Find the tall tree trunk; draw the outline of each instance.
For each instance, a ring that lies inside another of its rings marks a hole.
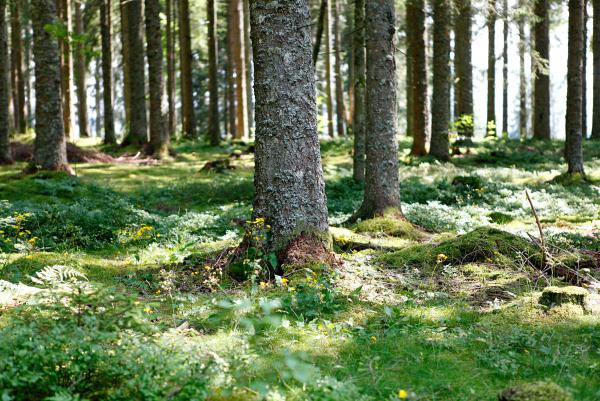
[[[9,62],[7,30],[6,5],[6,0],[0,0],[0,164],[12,164],[12,159],[9,136],[9,90],[8,86]]]
[[[331,4],[328,0],[326,5],[325,24],[325,74],[326,84],[325,88],[326,92],[325,94],[327,110],[327,121],[328,133],[331,138],[335,136],[334,132],[333,115],[333,100],[332,77],[331,52],[332,52],[331,40],[332,32]]]
[[[362,205],[352,218],[370,218],[387,214],[401,215],[400,204],[396,115],[395,14],[394,0],[368,0],[366,4],[366,30],[367,82],[366,101],[367,109],[365,193]]]
[[[587,110],[587,63],[588,41],[588,30],[587,28],[589,17],[587,8],[588,0],[584,0],[584,4],[583,7],[584,11],[583,36],[582,70],[582,134],[584,139],[588,138],[587,137],[588,128],[587,117],[588,117]]]
[[[471,0],[456,0],[457,13],[455,23],[455,45],[456,87],[456,117],[460,117],[466,115],[473,116],[473,94],[472,39],[472,11]]]
[[[488,56],[487,79],[487,120],[486,134],[495,137],[497,136],[496,121],[496,113],[495,109],[496,101],[496,43],[495,37],[496,33],[495,27],[497,18],[497,9],[496,0],[488,0],[488,16],[487,20],[488,32]],[[494,129],[490,130],[492,124]]]
[[[549,65],[549,31],[550,27],[549,12],[549,0],[536,0],[534,9],[535,21],[535,25],[534,29],[535,35],[535,50],[538,67],[535,70],[534,104],[533,109],[534,116],[533,121],[533,137],[539,139],[551,139],[550,120],[550,88]]]
[[[247,129],[248,123],[247,102],[246,79],[246,67],[244,37],[244,33],[243,0],[233,0],[234,4],[234,20],[235,22],[231,28],[234,36],[233,44],[234,44],[233,52],[235,60],[236,98],[236,119],[237,129],[236,127],[237,138],[246,138],[248,135]]]
[[[341,52],[340,19],[340,7],[339,0],[333,0],[333,23],[332,27],[333,31],[333,50],[335,54],[334,57],[335,63],[334,72],[336,99],[336,118],[337,134],[339,138],[345,136],[345,109],[343,89],[343,78],[341,74],[341,63],[342,65]]]
[[[569,0],[569,24],[568,45],[567,98],[566,121],[566,131],[565,154],[568,165],[568,174],[584,174],[582,143],[582,131],[583,79],[582,75],[583,71],[583,50],[584,46],[583,41],[584,0]]]
[[[102,0],[100,7],[101,41],[102,43],[102,73],[103,89],[104,143],[109,145],[113,145],[117,143],[116,135],[115,134],[113,109],[112,90],[112,52],[111,23],[112,15],[111,0]]]
[[[315,72],[311,56],[312,52],[309,7],[308,0],[273,0],[268,2],[252,0],[251,7],[252,41],[254,53],[256,110],[256,159],[254,216],[265,218],[267,224],[272,226],[270,248],[285,251],[279,254],[285,260],[285,252],[290,244],[295,244],[312,257],[321,249],[326,252],[325,237],[329,231],[325,191],[317,130]]]
[[[166,46],[167,68],[167,87],[166,91],[168,108],[167,129],[167,134],[170,136],[175,134],[176,128],[175,92],[175,82],[176,78],[175,69],[175,50],[174,27],[174,2],[177,0],[166,0]]]
[[[71,117],[71,97],[72,87],[71,83],[72,77],[72,62],[71,55],[70,36],[68,36],[60,40],[61,60],[61,85],[64,133],[67,138],[71,137],[72,122]],[[60,19],[66,28],[69,35],[72,30],[71,5],[71,0],[57,0],[58,8],[58,14]]]
[[[150,141],[148,153],[159,159],[164,158],[168,156],[168,149],[169,139],[166,129],[166,124],[165,115],[163,107],[163,94],[164,90],[163,69],[162,35],[160,21],[160,4],[159,0],[145,0],[145,12],[146,34],[147,48],[149,92],[150,104]]]
[[[314,45],[313,48],[313,64],[316,66],[317,63],[324,31],[325,23],[328,7],[328,0],[321,0],[316,32]]]
[[[449,27],[450,9],[451,5],[449,0],[434,0],[433,5],[433,16],[434,20],[433,33],[433,83],[432,106],[432,130],[431,137],[430,154],[440,160],[449,160],[449,147],[448,128],[450,117],[450,69],[449,65],[450,57],[450,31]]]
[[[353,60],[354,66],[354,82],[351,84],[354,86],[355,100],[353,123],[354,145],[353,168],[353,174],[354,180],[360,183],[364,182],[365,178],[365,157],[366,115],[366,104],[365,100],[366,84],[366,60],[365,37],[365,0],[355,0],[354,10],[355,26],[353,37],[354,56]]]
[[[229,0],[227,3],[227,18],[228,22],[227,37],[227,86],[228,122],[229,128],[228,132],[232,139],[237,138],[237,128],[236,119],[237,115],[236,106],[236,93],[235,86],[236,82],[235,78],[236,64],[235,66],[236,60],[234,53],[235,45],[234,46],[235,37],[234,32],[236,23],[235,16],[235,9],[236,5],[234,0]]]
[[[23,43],[22,36],[23,32],[21,26],[21,2],[17,0],[10,1],[11,17],[11,75],[11,82],[13,83],[12,92],[14,117],[14,125],[17,132],[24,133],[27,127],[25,115],[25,86],[23,68]]]
[[[521,139],[525,139],[527,135],[527,83],[525,63],[526,41],[527,40],[525,31],[526,15],[525,9],[526,5],[524,0],[520,0],[519,4],[518,17],[519,50],[519,136]]]
[[[125,68],[128,68],[130,95],[130,120],[128,124],[127,134],[122,144],[125,146],[129,145],[140,146],[145,145],[148,141],[147,115],[145,95],[145,69],[142,12],[142,0],[126,0],[125,4],[127,20],[126,25],[128,42],[128,55],[129,59],[124,60]]]
[[[355,91],[354,50],[353,40],[355,29],[354,22],[354,9],[349,3],[345,10],[346,24],[342,47],[347,49],[346,56],[346,62],[348,66],[348,106],[346,109],[346,119],[347,131],[350,135],[353,131],[353,120],[355,104]]]
[[[209,69],[208,77],[209,81],[209,103],[208,126],[208,134],[211,145],[219,145],[221,138],[219,126],[218,87],[218,69],[217,64],[218,60],[217,45],[217,16],[215,4],[215,0],[208,0],[207,5],[208,31],[208,47]]]
[[[508,132],[508,46],[509,24],[509,19],[508,0],[503,0],[503,93],[502,116],[503,125],[502,126],[502,134],[507,136]]]
[[[412,137],[414,132],[413,121],[413,91],[414,87],[413,78],[413,67],[414,63],[413,56],[413,49],[412,45],[415,40],[414,23],[414,15],[415,9],[410,1],[407,1],[405,8],[405,19],[406,35],[405,39],[406,43],[406,99],[406,135]]]
[[[600,139],[600,0],[592,0],[593,10],[593,27],[592,40],[593,62],[593,105],[592,128],[591,139]]]
[[[191,31],[190,26],[190,19],[189,0],[179,0],[179,30],[180,52],[180,70],[181,91],[182,113],[182,128],[184,136],[191,139],[196,138],[196,127],[194,109],[193,93],[192,70]]]
[[[30,17],[23,28],[24,34],[24,63],[23,80],[24,84],[25,114],[26,128],[31,125],[33,113],[32,109],[33,103],[31,85],[32,87],[31,72],[31,67],[30,69],[32,54],[32,34]],[[28,17],[30,16],[28,3],[26,3],[24,8]]]
[[[100,80],[99,78],[95,80],[94,85],[94,89],[95,99],[94,97],[95,105],[94,103],[96,116],[95,121],[95,137],[99,138],[103,129],[103,107],[102,92]],[[99,77],[102,76],[102,64],[100,59],[96,58],[94,65],[95,73],[95,77]]]
[[[254,114],[253,91],[252,87],[253,81],[253,71],[252,48],[250,30],[250,21],[249,0],[243,0],[244,22],[244,49],[246,69],[246,100],[247,104],[246,108],[247,120],[247,130],[249,134],[254,127]]]
[[[128,20],[127,13],[129,0],[120,0],[120,17],[122,41],[121,46],[122,53],[123,83],[124,112],[125,116],[125,130],[128,131],[131,119],[131,93],[130,74],[128,64],[130,59],[128,25]]]
[[[61,84],[59,45],[55,37],[45,29],[49,25],[55,24],[58,22],[55,0],[31,0],[31,15],[34,33],[34,44],[33,49],[35,65],[36,121],[35,129],[36,133],[34,148],[34,162],[33,169],[65,171],[72,174],[72,169],[68,166],[66,147],[66,142],[63,125],[61,101]]]
[[[426,154],[426,144],[428,124],[428,115],[427,102],[428,104],[426,38],[426,24],[425,4],[424,0],[408,0],[406,4],[408,14],[409,8],[411,17],[407,22],[407,31],[411,31],[410,40],[408,44],[408,53],[411,75],[409,93],[411,108],[411,118],[412,132],[409,132],[413,139],[411,154],[417,156],[421,156]]]
[[[86,65],[85,46],[81,39],[85,34],[82,5],[81,1],[75,0],[74,4],[75,10],[75,33],[78,37],[75,47],[74,68],[77,102],[77,106],[79,133],[79,137],[89,137],[87,105],[86,70]]]

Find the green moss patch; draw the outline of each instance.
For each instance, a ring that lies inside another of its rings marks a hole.
[[[352,228],[356,233],[364,233],[374,235],[385,235],[395,237],[413,239],[418,239],[423,237],[423,234],[408,221],[400,218],[388,217],[377,217],[375,218],[361,221],[355,224]]]
[[[573,401],[573,400],[570,394],[559,386],[553,383],[543,382],[537,382],[535,383],[528,383],[504,390],[499,397],[499,401]]]
[[[583,288],[574,286],[560,287],[551,286],[544,289],[538,303],[549,307],[558,306],[564,304],[572,304],[579,305],[586,309],[588,308],[588,304],[589,292]]]

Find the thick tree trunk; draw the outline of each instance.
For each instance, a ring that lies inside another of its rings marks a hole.
[[[333,50],[335,54],[334,57],[335,63],[334,72],[336,99],[336,124],[338,137],[342,137],[345,136],[345,108],[343,90],[343,78],[341,74],[341,65],[342,61],[341,56],[341,46],[340,25],[339,21],[340,17],[340,7],[339,0],[333,0],[333,23],[332,27],[333,31]]]
[[[192,74],[192,61],[191,40],[190,19],[189,0],[179,0],[179,29],[180,51],[180,70],[181,91],[182,113],[182,125],[183,135],[191,139],[196,138],[196,126],[194,110]]]
[[[268,2],[251,0],[252,41],[254,53],[256,110],[256,159],[254,217],[263,217],[271,227],[272,240],[270,247],[275,250],[284,250],[292,243],[307,239],[304,243],[316,243],[325,249],[324,238],[328,233],[328,217],[317,130],[315,72],[311,56],[312,52],[310,20],[308,0],[272,0]],[[304,249],[311,256],[319,249]]]
[[[71,128],[72,124],[71,119],[71,73],[72,69],[71,50],[69,37],[66,37],[60,40],[61,68],[61,83],[62,103],[63,121],[64,133],[67,138],[71,138]],[[72,29],[71,24],[72,20],[71,15],[71,7],[70,0],[57,0],[59,18],[65,26],[68,33],[71,33]]]
[[[166,91],[168,108],[167,133],[170,136],[175,134],[176,128],[175,88],[175,82],[176,78],[175,69],[175,49],[174,26],[174,2],[177,0],[166,0],[166,46],[167,68],[167,87]]]
[[[21,26],[21,1],[10,1],[11,17],[11,74],[13,106],[14,118],[14,125],[17,132],[23,133],[26,131],[27,125],[25,114],[25,86],[23,68],[23,42],[22,38],[23,32]]]
[[[236,106],[236,92],[235,87],[236,81],[234,76],[236,69],[236,59],[234,54],[235,44],[234,45],[235,37],[234,32],[236,23],[235,16],[235,1],[229,0],[227,3],[227,18],[228,22],[227,27],[227,87],[228,119],[228,133],[232,139],[237,138],[237,128],[236,119],[237,115]]]
[[[527,37],[526,39],[525,26],[526,20],[525,11],[526,5],[524,1],[520,0],[519,5],[518,25],[519,43],[518,47],[519,49],[519,136],[521,139],[525,139],[527,135],[527,84],[525,63],[526,43]]]
[[[218,87],[218,69],[217,64],[218,60],[217,45],[217,16],[215,4],[215,0],[208,0],[207,7],[208,29],[208,48],[209,70],[208,76],[209,82],[209,103],[208,126],[208,134],[211,145],[219,145],[221,138],[219,126]]]
[[[583,60],[583,50],[584,46],[583,41],[584,0],[569,0],[569,17],[567,89],[566,131],[565,154],[568,165],[568,174],[584,174],[582,146],[582,117],[583,95],[583,68],[582,64]]]
[[[502,134],[507,136],[508,132],[508,46],[509,24],[509,19],[508,0],[503,0],[503,93],[502,116]]]
[[[75,46],[74,69],[76,89],[79,133],[79,137],[89,137],[87,105],[86,71],[86,61],[84,44],[80,41],[78,41]],[[85,34],[82,5],[80,1],[75,1],[74,5],[75,9],[75,34],[82,38]]]
[[[495,99],[496,95],[496,41],[495,39],[496,31],[495,27],[497,18],[497,8],[496,0],[488,0],[488,15],[487,19],[488,35],[488,56],[487,79],[487,120],[486,135],[497,137],[497,129],[489,130],[492,124],[495,128],[496,120],[496,113],[495,109],[496,101]]]
[[[455,45],[456,87],[456,109],[455,114],[457,118],[466,115],[473,116],[473,94],[472,39],[472,11],[471,0],[456,0],[456,5],[457,13],[455,21]]]
[[[56,5],[54,0],[31,0],[31,15],[34,33],[34,44],[33,48],[35,65],[36,121],[36,133],[34,149],[34,169],[67,171],[73,173],[67,162],[66,143],[63,126],[60,83],[61,83],[59,47],[58,41],[46,30],[46,26],[57,23]]]
[[[335,138],[334,130],[333,117],[334,119],[333,102],[332,73],[331,56],[332,48],[331,43],[332,27],[331,4],[328,0],[326,5],[325,24],[325,78],[326,82],[325,89],[326,90],[325,97],[327,112],[327,121],[328,133],[331,138]]]
[[[144,48],[142,14],[142,0],[134,0],[130,1],[126,1],[126,8],[127,24],[126,24],[128,43],[128,52],[129,59],[124,62],[125,66],[128,70],[129,77],[130,97],[130,120],[128,126],[127,135],[123,141],[123,145],[143,146],[148,142],[147,115],[145,93],[145,73]]]
[[[550,120],[550,80],[548,68],[549,66],[549,31],[550,27],[549,12],[549,0],[536,0],[534,9],[535,21],[535,25],[534,29],[535,35],[535,52],[537,53],[538,63],[541,62],[545,65],[543,69],[537,68],[535,70],[533,118],[533,137],[539,139],[551,139]]]
[[[370,218],[390,213],[400,215],[400,204],[396,118],[396,103],[395,26],[395,9],[393,0],[368,0],[366,4],[366,40],[367,62],[367,85],[366,98],[367,110],[365,191],[362,205],[353,218]]]
[[[112,92],[112,54],[111,21],[112,17],[111,12],[111,0],[103,0],[100,6],[101,39],[102,43],[102,69],[104,117],[104,144],[115,145],[117,142],[115,133],[114,122]]]
[[[593,62],[593,107],[592,126],[591,139],[600,139],[600,0],[592,0],[593,10],[593,27],[592,40]]]
[[[411,31],[410,40],[408,44],[408,53],[411,75],[409,93],[411,108],[411,116],[410,118],[412,131],[408,133],[413,139],[411,151],[411,155],[420,156],[426,155],[426,144],[428,125],[427,69],[425,11],[425,4],[424,0],[408,0],[406,4],[408,14],[409,8],[411,17],[407,22],[407,30]]]
[[[233,53],[235,60],[235,68],[236,90],[235,94],[236,100],[236,119],[237,129],[236,127],[237,138],[247,138],[248,134],[247,130],[248,124],[246,80],[246,63],[245,56],[244,33],[243,0],[233,0],[234,4],[233,9],[235,22],[231,28],[232,30],[231,34],[234,36],[233,45],[234,43]]]
[[[167,157],[169,140],[167,135],[165,114],[163,108],[163,93],[164,89],[163,68],[162,36],[160,22],[160,4],[159,0],[145,0],[145,15],[148,65],[149,80],[150,116],[150,140],[148,153],[159,159]]]
[[[316,66],[317,63],[324,31],[326,16],[328,8],[328,0],[321,0],[320,8],[318,18],[317,27],[313,49],[313,64]]]
[[[430,154],[440,160],[449,160],[449,140],[448,135],[450,115],[450,69],[449,65],[450,57],[450,34],[449,29],[450,7],[451,7],[450,0],[434,0],[433,5],[433,16],[434,20],[433,35],[433,74],[432,129],[430,150]]]
[[[9,135],[9,96],[8,79],[9,59],[8,48],[6,8],[6,0],[0,0],[0,164],[8,164],[12,163]]]
[[[362,183],[365,179],[365,157],[366,113],[366,60],[365,37],[365,0],[355,0],[355,30],[353,36],[354,57],[353,61],[354,65],[354,91],[355,101],[353,123],[354,145],[353,168],[353,176],[355,181]]]

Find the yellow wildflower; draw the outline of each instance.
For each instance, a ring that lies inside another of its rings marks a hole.
[[[400,389],[398,393],[398,398],[403,399],[409,398],[408,397],[408,392],[406,390],[402,389]]]
[[[436,260],[438,264],[440,264],[446,261],[448,258],[449,257],[442,253],[441,253],[437,255],[437,259]]]

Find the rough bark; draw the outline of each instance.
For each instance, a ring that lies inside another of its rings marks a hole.
[[[584,0],[569,0],[569,19],[567,75],[567,94],[566,127],[565,155],[568,165],[568,174],[584,174],[582,143],[582,122],[583,90],[583,69],[582,65],[583,59],[583,40]]]
[[[496,96],[496,41],[495,39],[496,31],[495,27],[497,18],[497,8],[496,0],[488,0],[488,13],[487,17],[488,37],[488,56],[487,79],[487,116],[486,120],[488,124],[486,128],[486,135],[497,137],[497,129],[489,130],[489,124],[496,124],[495,98]]]
[[[317,130],[315,72],[312,60],[311,30],[308,0],[273,0],[268,2],[251,0],[251,10],[252,39],[255,67],[256,127],[256,160],[254,216],[264,218],[271,227],[272,239],[271,247],[275,250],[284,249],[299,237],[309,237],[322,242],[329,231],[324,181],[322,170]]]
[[[163,107],[163,94],[164,90],[163,67],[162,36],[160,22],[160,5],[159,0],[145,0],[145,16],[148,66],[149,95],[150,101],[150,141],[147,153],[159,159],[168,156],[168,148],[169,138],[166,129],[166,124],[165,113]]]
[[[86,72],[86,67],[85,46],[80,39],[75,45],[74,70],[76,90],[79,134],[80,137],[89,137],[87,105]],[[82,5],[80,1],[75,1],[74,5],[75,9],[75,34],[81,39],[85,34]]]
[[[519,136],[521,139],[525,139],[527,135],[527,84],[525,63],[526,41],[527,40],[525,31],[526,17],[526,6],[524,1],[520,0],[517,20],[518,26],[519,43],[518,47],[519,53]]]
[[[325,89],[326,90],[325,97],[327,112],[327,121],[328,133],[331,138],[335,137],[333,120],[334,116],[333,105],[332,71],[331,58],[332,47],[331,44],[332,27],[331,14],[331,3],[328,1],[326,5],[325,24],[325,78],[326,82]]]
[[[433,5],[433,16],[434,20],[433,35],[433,78],[432,111],[432,128],[430,150],[430,154],[440,160],[449,160],[449,147],[448,128],[450,117],[450,34],[449,29],[450,7],[450,0],[434,0]]]
[[[592,0],[593,10],[593,27],[592,40],[593,62],[593,105],[592,126],[591,139],[600,139],[600,0]]]
[[[313,48],[313,64],[316,66],[323,36],[327,10],[328,8],[328,0],[321,0],[320,8],[318,17],[316,34],[315,36],[315,40]]]
[[[550,120],[550,80],[549,73],[546,68],[542,69],[537,68],[535,71],[534,92],[533,121],[533,137],[539,139],[551,139]],[[540,62],[549,66],[549,48],[549,31],[550,27],[549,12],[549,0],[536,0],[534,8],[535,22],[534,30],[535,34],[535,50],[538,64]]]
[[[148,142],[147,131],[147,115],[145,95],[145,69],[142,12],[142,0],[125,1],[127,21],[126,25],[128,44],[128,59],[124,60],[124,66],[128,69],[129,79],[130,101],[130,120],[128,124],[127,134],[122,144],[125,146],[129,145],[142,146]]]
[[[508,132],[508,45],[509,25],[509,21],[508,0],[503,0],[503,92],[502,115],[502,134],[507,136]]]
[[[456,117],[467,115],[473,115],[473,88],[472,45],[472,9],[471,0],[455,0],[457,13],[455,21],[455,63],[456,69],[455,73],[456,85]]]
[[[408,43],[408,53],[411,75],[409,92],[411,107],[411,114],[410,118],[412,131],[408,133],[413,139],[411,151],[411,155],[421,156],[426,154],[426,144],[428,124],[427,68],[425,12],[425,4],[424,0],[408,0],[406,4],[408,14],[409,8],[411,17],[407,22],[407,31],[411,31],[410,40]]]
[[[100,16],[102,51],[102,74],[103,90],[104,142],[105,144],[114,145],[117,141],[115,133],[112,94],[112,47],[111,32],[112,28],[111,23],[111,0],[103,0],[100,6]]]
[[[236,69],[235,64],[234,48],[235,48],[234,42],[235,38],[234,32],[235,20],[234,2],[230,0],[227,3],[227,18],[228,22],[227,37],[227,82],[228,124],[229,127],[228,132],[232,139],[237,137],[237,131],[236,118],[237,114],[236,110],[235,85],[235,79],[234,74]]]
[[[58,40],[45,30],[45,26],[57,23],[57,12],[54,0],[31,0],[31,13],[34,35],[34,42],[33,49],[35,65],[36,119],[36,133],[34,149],[34,169],[67,171],[72,172],[67,162],[66,143],[63,125],[61,99],[61,81],[59,47]]]
[[[342,137],[345,136],[345,108],[343,90],[343,78],[341,72],[341,66],[342,62],[341,55],[341,46],[340,25],[339,21],[340,17],[340,7],[339,0],[333,0],[332,10],[333,20],[332,28],[333,32],[333,47],[335,64],[334,69],[335,90],[336,96],[336,124],[338,137]]]
[[[231,26],[231,33],[234,37],[233,44],[233,53],[235,60],[235,73],[236,89],[235,93],[236,101],[236,119],[237,129],[236,127],[237,138],[247,138],[248,134],[247,130],[248,124],[246,78],[246,70],[244,30],[243,0],[232,0],[234,4],[233,9],[234,14],[233,18],[235,23]]]
[[[180,72],[181,94],[182,116],[182,127],[183,135],[191,139],[196,138],[196,125],[194,111],[193,93],[192,72],[192,61],[191,40],[190,19],[189,0],[179,0],[179,30],[180,52]]]
[[[0,0],[0,164],[8,164],[12,163],[9,135],[9,98],[8,77],[9,57],[8,50],[6,8],[6,0]]]
[[[167,87],[166,91],[168,108],[167,131],[168,136],[174,135],[176,130],[175,88],[175,50],[174,27],[174,0],[166,0],[166,46],[167,68]]]
[[[67,138],[71,138],[71,128],[72,124],[71,119],[71,76],[72,66],[70,41],[68,36],[60,39],[61,71],[61,83],[62,105],[63,119],[64,133]],[[71,5],[71,0],[57,0],[58,10],[58,16],[66,28],[66,31],[70,34],[72,30]]]
[[[23,67],[23,41],[22,37],[23,33],[21,26],[21,1],[13,0],[10,4],[11,15],[10,19],[11,27],[11,73],[14,125],[17,132],[23,133],[26,131],[27,125],[25,114],[25,87]]]
[[[355,99],[353,123],[354,144],[353,167],[353,176],[355,181],[363,183],[365,179],[365,157],[366,113],[366,104],[365,100],[366,90],[366,60],[365,37],[365,0],[355,0],[355,29],[353,37],[354,56],[353,60],[354,68],[354,97]]]
[[[209,102],[208,125],[208,135],[211,145],[217,145],[220,143],[221,138],[219,126],[218,89],[218,74],[217,59],[218,55],[217,50],[217,16],[215,4],[215,0],[208,0],[207,5],[208,31],[208,48],[209,70],[208,76],[209,82]]]
[[[368,0],[366,4],[366,27],[367,81],[366,99],[367,109],[365,193],[362,205],[352,218],[370,218],[383,215],[391,212],[400,215],[400,205],[396,111],[395,18],[394,0]]]

